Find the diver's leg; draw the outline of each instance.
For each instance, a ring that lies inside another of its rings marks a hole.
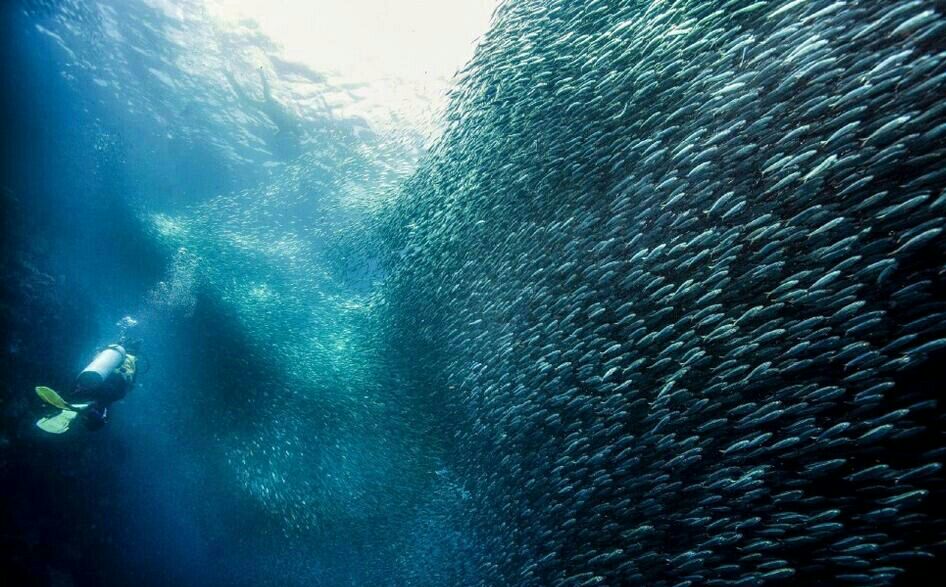
[[[87,430],[97,430],[102,428],[107,422],[107,405],[102,402],[93,401],[84,409],[80,413]]]

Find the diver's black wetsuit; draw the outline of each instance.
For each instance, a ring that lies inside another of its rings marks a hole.
[[[107,409],[113,403],[125,397],[134,384],[134,372],[129,376],[122,371],[123,367],[111,372],[108,376],[100,385],[90,388],[77,387],[74,392],[74,403],[89,403],[88,407],[82,410],[81,414],[86,427],[91,430],[97,430],[105,425],[107,417]]]

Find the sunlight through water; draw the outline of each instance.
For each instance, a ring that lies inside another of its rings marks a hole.
[[[443,107],[451,78],[472,57],[476,41],[485,32],[498,0],[352,0],[343,2],[335,0],[206,0],[206,11],[225,26],[235,28],[255,26],[279,46],[286,60],[303,64],[324,75],[334,84],[351,87],[358,100],[346,106],[350,115],[359,115],[378,125],[389,111],[417,129],[431,124],[433,115]]]

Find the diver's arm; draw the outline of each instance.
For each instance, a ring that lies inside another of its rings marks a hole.
[[[262,89],[264,102],[269,103],[273,102],[270,86],[261,66],[258,70],[258,73],[261,80],[261,87]]]
[[[243,91],[241,87],[234,77],[232,73],[229,69],[224,70],[224,74],[231,88],[237,96],[240,101],[247,102],[255,102],[249,99]]]

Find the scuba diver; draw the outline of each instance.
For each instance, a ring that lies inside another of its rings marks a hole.
[[[118,344],[110,344],[98,350],[94,359],[77,377],[70,396],[73,401],[67,401],[50,388],[41,386],[36,388],[36,392],[44,401],[61,410],[59,414],[41,419],[36,423],[39,428],[49,433],[58,434],[66,432],[77,418],[82,420],[87,430],[99,430],[107,423],[109,407],[115,402],[125,397],[135,384],[138,358],[141,343],[141,339],[127,340],[123,338]]]
[[[260,79],[262,99],[256,99],[247,94],[236,79],[232,71],[228,68],[223,72],[231,88],[239,99],[242,106],[248,111],[256,110],[264,116],[275,128],[275,132],[266,141],[270,150],[274,156],[286,161],[292,159],[301,154],[301,144],[305,134],[300,121],[288,108],[280,103],[274,96],[263,68],[259,67],[257,72]]]

